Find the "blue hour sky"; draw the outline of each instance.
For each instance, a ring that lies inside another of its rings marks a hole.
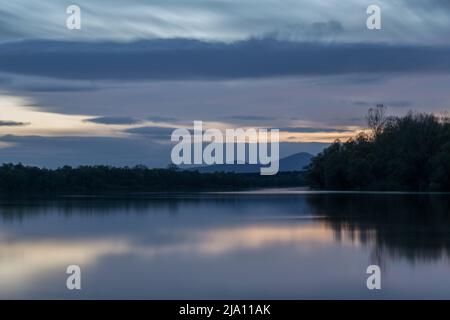
[[[63,165],[94,164],[131,165],[142,163],[154,167],[165,166],[169,161],[171,146],[168,139],[173,128],[190,127],[193,120],[203,120],[208,126],[221,128],[240,127],[280,128],[282,132],[282,155],[303,151],[316,153],[336,138],[345,139],[362,129],[367,108],[379,103],[387,105],[391,114],[404,114],[410,110],[439,113],[450,109],[450,2],[446,0],[333,1],[271,0],[228,0],[76,1],[81,8],[82,30],[68,30],[65,26],[66,8],[72,2],[15,0],[0,5],[0,162],[17,162],[50,167]],[[382,30],[366,29],[366,7],[374,3],[381,7]]]

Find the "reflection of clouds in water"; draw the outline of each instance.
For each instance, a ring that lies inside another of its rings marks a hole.
[[[0,149],[5,148],[11,147],[14,146],[14,145],[15,144],[11,143],[0,141]]]
[[[203,230],[194,230],[186,232],[183,237],[174,236],[178,241],[172,242],[141,244],[122,239],[72,240],[16,241],[3,241],[0,245],[0,290],[8,290],[19,289],[45,276],[64,272],[65,268],[71,264],[79,264],[82,268],[98,263],[100,259],[110,255],[134,255],[144,258],[150,258],[161,255],[223,255],[235,251],[264,249],[270,246],[300,245],[298,249],[309,250],[318,245],[328,245],[334,242],[333,232],[320,225],[281,225],[277,226],[259,225]],[[5,240],[9,237],[2,237]]]
[[[218,297],[310,298],[315,297],[360,297],[359,286],[365,284],[365,269],[368,264],[380,264],[386,273],[385,281],[396,291],[383,291],[383,297],[415,297],[448,296],[448,276],[448,262],[445,258],[448,246],[448,211],[449,199],[445,196],[429,196],[385,194],[306,194],[271,197],[259,193],[244,196],[201,198],[173,198],[162,200],[89,201],[19,202],[10,201],[1,206],[0,213],[4,218],[0,224],[0,296],[59,297],[67,294],[64,284],[66,278],[65,269],[69,264],[80,264],[88,285],[82,297],[206,298],[216,291]],[[319,285],[325,290],[313,291]],[[411,278],[417,279],[418,283],[411,283]]]
[[[334,235],[333,231],[319,224],[299,224],[297,225],[254,225],[234,227],[210,229],[206,231],[194,230],[187,232],[179,243],[162,244],[157,246],[146,246],[138,248],[137,252],[142,255],[175,254],[221,255],[240,250],[255,250],[264,249],[270,246],[302,245],[298,248],[306,248],[318,245],[330,245],[334,243]],[[356,245],[356,242],[349,242],[343,241],[342,245]]]
[[[212,230],[201,236],[202,240],[201,245],[198,249],[204,253],[211,254],[219,254],[239,248],[244,249],[256,249],[271,245],[296,244],[333,243],[332,233],[319,225],[301,226],[251,226],[216,230]]]
[[[270,226],[258,225],[251,225],[249,226],[224,228],[212,229],[205,231],[194,230],[184,234],[183,240],[178,243],[168,244],[164,244],[156,246],[146,246],[138,248],[137,252],[142,255],[151,256],[161,254],[189,254],[212,255],[221,255],[240,250],[254,250],[263,249],[269,246],[284,245],[291,245],[300,244],[304,246],[322,244],[329,244],[333,243],[333,233],[319,225]]]
[[[63,273],[68,265],[73,264],[79,264],[81,267],[95,263],[96,260],[107,254],[119,254],[127,251],[127,246],[125,242],[121,241],[100,240],[94,241],[76,241],[46,240],[44,241],[22,242],[5,242],[0,245],[0,292],[3,290],[10,291],[28,286],[34,281],[39,280],[41,276],[46,276],[50,272]]]

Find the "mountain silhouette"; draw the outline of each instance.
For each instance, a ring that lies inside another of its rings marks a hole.
[[[267,167],[270,165],[252,164],[216,164],[218,165],[213,165],[191,168],[188,170],[195,170],[201,173],[226,172],[243,173],[253,173],[260,172],[260,167]],[[283,158],[279,160],[279,172],[300,171],[304,170],[305,166],[309,165],[313,156],[310,154],[305,152],[301,152],[290,156]]]

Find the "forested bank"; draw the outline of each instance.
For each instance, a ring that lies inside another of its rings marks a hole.
[[[414,191],[450,191],[450,122],[448,116],[438,116],[431,114],[416,114],[410,113],[403,117],[387,117],[385,107],[379,106],[370,110],[367,117],[369,132],[364,132],[346,142],[337,141],[313,159],[308,168],[306,176],[307,182],[311,187],[319,189],[346,190],[391,190]]]
[[[61,194],[75,194],[113,192],[122,192],[126,193],[143,192],[175,191],[220,190],[273,187],[288,187],[304,185],[303,172],[294,172],[280,173],[275,176],[262,176],[257,173],[242,174],[218,172],[214,173],[200,173],[196,171],[184,171],[176,168],[160,169],[150,169],[143,166],[116,168],[107,166],[83,166],[75,168],[67,166],[53,170],[27,166],[20,164],[5,164],[0,167],[0,193],[15,194],[19,195],[48,193]]]

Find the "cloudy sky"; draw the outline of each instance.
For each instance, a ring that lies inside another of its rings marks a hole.
[[[387,105],[391,114],[404,114],[410,110],[438,113],[450,109],[450,1],[446,0],[349,0],[345,1],[325,0],[308,1],[300,0],[80,0],[75,3],[56,0],[14,0],[0,5],[0,162],[18,162],[49,167],[100,163],[116,165],[144,164],[163,168],[170,160],[170,134],[174,128],[191,127],[194,120],[202,120],[210,127],[220,128],[247,127],[281,128],[282,156],[302,151],[316,153],[336,138],[345,139],[364,127],[364,116],[368,108],[381,102]],[[381,7],[382,30],[368,30],[366,8],[373,3]],[[73,3],[81,7],[81,30],[68,30],[66,8]]]

